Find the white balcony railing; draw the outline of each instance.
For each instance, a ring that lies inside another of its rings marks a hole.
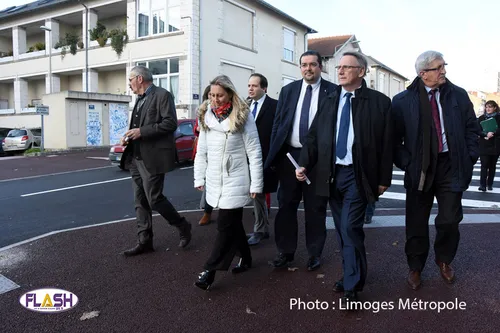
[[[27,53],[21,54],[19,54],[19,59],[24,59],[36,57],[41,56],[45,56],[46,53],[45,50],[40,50],[42,51],[35,51]]]
[[[15,113],[15,109],[0,109],[0,114],[13,114]]]

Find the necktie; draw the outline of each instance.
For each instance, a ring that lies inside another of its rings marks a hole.
[[[252,113],[255,120],[256,116],[258,102],[254,102],[254,107]]]
[[[432,89],[429,93],[431,96],[430,101],[432,112],[432,117],[434,121],[436,133],[437,134],[438,146],[438,153],[442,152],[443,148],[442,133],[441,123],[440,120],[439,111],[436,98],[435,95],[437,91],[437,89]]]
[[[350,100],[352,95],[352,93],[347,92],[344,96],[346,99],[345,103],[342,109],[340,121],[337,141],[336,150],[336,156],[341,159],[345,157],[347,153],[347,142],[349,130],[350,120],[350,108],[351,104]]]
[[[301,144],[304,144],[304,142],[308,133],[309,121],[309,115],[312,96],[312,86],[308,84],[302,105],[300,118],[299,129],[299,139]]]

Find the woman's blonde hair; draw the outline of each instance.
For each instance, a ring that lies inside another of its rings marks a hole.
[[[228,76],[224,75],[219,75],[213,79],[210,83],[210,85],[217,85],[221,87],[228,93],[231,98],[231,102],[234,109],[243,110],[249,108],[247,104],[238,94],[234,85]]]

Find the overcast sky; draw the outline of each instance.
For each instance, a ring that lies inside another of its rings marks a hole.
[[[500,10],[500,0],[478,0],[471,2],[452,0],[352,0],[348,1],[330,0],[266,0],[267,2],[307,25],[318,31],[313,37],[320,37],[336,35],[355,34],[360,43],[361,50],[412,80],[415,76],[414,63],[418,55],[424,51],[432,49],[443,53],[445,60],[448,64],[447,71],[451,81],[469,90],[478,89],[489,91],[497,91],[497,73],[500,69],[500,23],[498,17]],[[32,2],[28,0],[0,0],[0,8]]]

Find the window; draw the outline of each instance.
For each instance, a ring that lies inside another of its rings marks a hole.
[[[287,61],[294,62],[295,38],[295,32],[289,29],[285,28],[283,28],[283,59]]]
[[[282,79],[282,86],[285,86],[289,84],[290,83],[294,82],[295,80],[294,78],[288,77],[283,76]]]
[[[384,93],[385,87],[385,73],[379,72],[379,75],[378,80],[379,78],[378,87],[378,91]]]
[[[192,136],[194,135],[194,131],[193,126],[191,122],[183,122],[185,123],[181,123],[179,127],[179,130],[182,135],[188,136]]]
[[[251,10],[227,1],[223,1],[223,33],[222,37],[224,41],[253,50],[254,48],[254,14]]]
[[[26,130],[22,130],[14,129],[15,130],[11,130],[8,134],[7,137],[17,137],[27,135],[27,131]]]
[[[169,91],[174,97],[175,103],[178,104],[179,102],[178,98],[179,92],[179,58],[172,58],[170,59],[165,59],[146,62],[138,62],[137,65],[145,66],[149,68],[153,75],[153,83],[157,86],[161,87]]]
[[[180,30],[180,0],[137,0],[138,30],[138,37],[142,37],[176,31]]]

